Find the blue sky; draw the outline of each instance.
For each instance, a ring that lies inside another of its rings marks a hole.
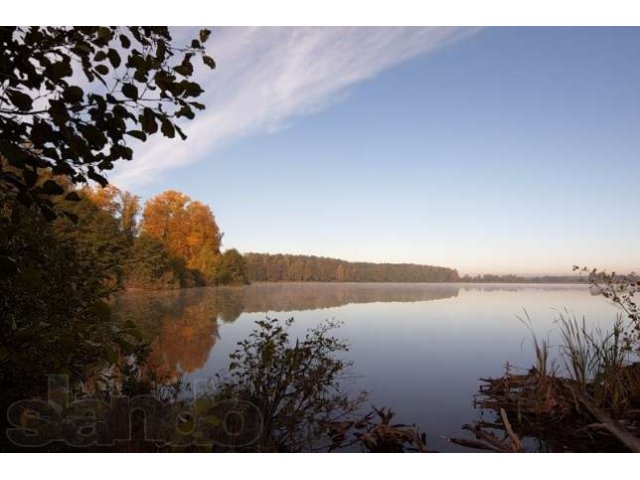
[[[640,203],[640,29],[578,28],[493,28],[485,29],[387,29],[359,30],[215,29],[209,44],[219,67],[201,80],[207,90],[208,113],[185,128],[191,137],[181,145],[163,139],[136,149],[136,160],[117,169],[112,181],[147,198],[166,189],[177,189],[210,205],[224,234],[224,247],[248,251],[313,254],[356,260],[427,263],[455,267],[462,273],[500,272],[569,274],[573,264],[626,270],[640,267],[638,207]]]

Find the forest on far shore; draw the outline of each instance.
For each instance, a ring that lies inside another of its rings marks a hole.
[[[414,282],[452,282],[475,283],[586,283],[587,277],[577,275],[557,276],[533,276],[527,277],[511,274],[485,274],[460,276],[456,269],[446,267],[407,263],[388,263],[354,262],[333,258],[305,255],[254,253],[245,253],[243,257],[245,262],[249,280],[253,282]]]
[[[275,254],[247,253],[243,256],[247,266],[248,276],[251,281],[300,281],[341,282],[451,282],[459,280],[458,272],[454,269],[436,266],[405,263],[401,264],[385,263],[353,262],[332,258],[303,255]]]

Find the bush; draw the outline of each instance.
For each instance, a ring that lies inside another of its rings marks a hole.
[[[326,424],[354,413],[364,397],[352,397],[344,391],[341,383],[351,363],[339,357],[348,350],[346,344],[331,335],[331,331],[339,325],[334,322],[326,322],[309,331],[303,338],[290,341],[289,329],[294,319],[283,321],[268,318],[256,322],[256,327],[246,339],[239,343],[239,347],[231,356],[227,376],[221,379],[216,395],[216,400],[235,399],[255,406],[261,414],[263,423],[261,434],[254,447],[260,451],[312,451],[319,448],[319,441],[326,437]]]
[[[36,209],[22,206],[12,193],[0,190],[0,250],[5,257],[14,260],[0,272],[0,319],[2,331],[0,342],[0,387],[3,391],[1,408],[16,399],[29,398],[43,394],[47,387],[46,374],[67,374],[74,385],[85,380],[100,367],[118,363],[125,356],[136,352],[139,346],[137,329],[130,323],[119,325],[112,321],[106,298],[112,291],[113,272],[98,258],[99,252],[84,248],[82,243],[60,234],[58,225],[45,221]]]

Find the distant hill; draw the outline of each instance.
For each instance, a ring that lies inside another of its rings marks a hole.
[[[250,281],[293,281],[350,282],[452,282],[459,281],[459,276],[457,270],[445,267],[404,263],[400,264],[386,263],[350,262],[338,259],[303,255],[248,253],[244,255]]]

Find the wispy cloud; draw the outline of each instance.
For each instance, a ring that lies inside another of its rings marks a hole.
[[[218,67],[198,80],[206,92],[201,100],[208,108],[184,127],[189,137],[185,142],[157,137],[136,148],[133,161],[119,166],[110,177],[112,182],[127,189],[159,181],[170,171],[194,162],[203,161],[208,153],[226,143],[251,134],[276,131],[295,117],[318,111],[345,92],[351,86],[374,77],[381,72],[416,56],[426,54],[472,33],[474,29],[445,28],[232,28],[215,30],[209,44]]]

